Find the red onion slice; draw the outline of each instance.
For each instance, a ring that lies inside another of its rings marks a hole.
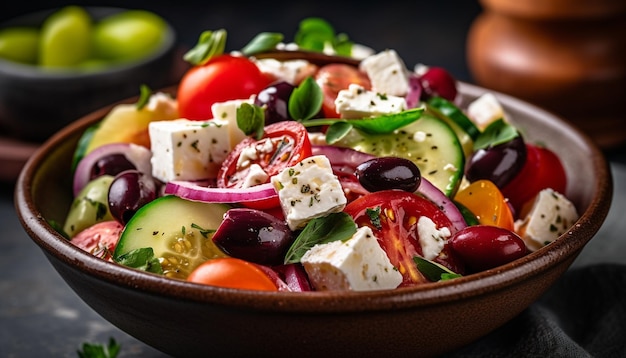
[[[445,195],[445,194],[422,176],[420,185],[417,192],[437,205],[446,215],[451,221],[455,230],[459,231],[467,226],[466,222],[461,212],[451,199]]]
[[[220,203],[228,203],[251,202],[273,198],[278,196],[274,187],[271,183],[262,184],[247,188],[214,188],[201,186],[193,182],[181,181],[173,181],[166,183],[164,194],[172,194],[188,200],[205,202]]]

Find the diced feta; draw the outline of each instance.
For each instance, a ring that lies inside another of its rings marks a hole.
[[[145,108],[149,111],[155,113],[163,113],[163,119],[170,118],[175,118],[178,116],[177,103],[170,95],[162,92],[156,92],[150,96]]]
[[[152,176],[164,182],[175,180],[199,180],[216,177],[217,172],[230,150],[228,135],[228,122],[216,119],[209,121],[195,121],[183,119],[168,121],[157,121],[149,123],[149,132],[152,155],[151,161],[152,167]]]
[[[270,58],[265,58],[261,59],[254,59],[255,63],[261,71],[279,80],[285,81],[293,85],[297,85],[304,78],[306,74],[312,74],[316,66],[306,60],[300,59],[281,61]]]
[[[535,251],[544,246],[552,242],[567,231],[572,226],[579,216],[575,207],[565,196],[551,189],[545,189],[540,192],[531,205],[527,214],[522,213],[522,219],[515,221],[515,230],[522,238],[530,251]]]
[[[323,132],[308,132],[309,141],[311,142],[311,145],[327,145],[326,136]]]
[[[247,99],[243,99],[231,100],[223,102],[214,103],[211,108],[214,119],[224,120],[228,122],[228,136],[231,149],[246,137],[245,133],[238,127],[236,117],[237,110],[241,105],[243,103],[254,104],[254,97]]]
[[[402,276],[392,264],[369,227],[361,227],[351,238],[344,242],[340,241],[334,241],[329,243],[316,245],[304,254],[301,261],[313,286],[317,290],[324,291],[347,290],[361,291],[372,290],[393,289],[399,286],[402,281]]]
[[[395,50],[389,49],[363,59],[359,66],[361,70],[367,74],[371,82],[373,90],[378,92],[396,96],[406,96],[409,89],[409,76],[408,71],[403,61]]]
[[[487,92],[469,104],[467,110],[468,115],[477,126],[481,129],[485,128],[494,121],[505,117],[503,108],[497,99],[494,94]]]
[[[266,183],[269,178],[268,174],[264,171],[260,165],[256,164],[252,164],[249,169],[241,185],[242,188],[247,188],[261,184]]]
[[[406,110],[407,106],[405,98],[367,90],[362,86],[355,84],[350,84],[348,88],[339,92],[335,102],[336,110],[342,118],[365,118],[377,116],[398,113]]]
[[[446,241],[451,235],[449,228],[445,227],[438,229],[433,221],[429,218],[425,216],[421,216],[418,221],[417,228],[419,238],[419,242],[422,250],[422,256],[428,260],[432,260],[436,258],[443,249]]]
[[[343,210],[347,201],[340,182],[333,172],[328,157],[321,155],[317,155],[305,159],[292,167],[286,168],[270,179],[276,189],[286,221],[291,230],[302,228],[307,222],[315,218]]]

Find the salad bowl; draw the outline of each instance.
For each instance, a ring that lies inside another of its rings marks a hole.
[[[25,165],[16,184],[15,203],[19,218],[26,231],[71,288],[96,312],[119,328],[151,346],[174,356],[281,356],[285,355],[312,356],[357,354],[361,356],[434,356],[462,347],[489,333],[519,314],[543,294],[570,265],[599,229],[609,210],[612,193],[612,181],[608,165],[601,152],[586,135],[554,115],[530,104],[500,93],[494,93],[517,126],[533,141],[549,143],[562,161],[569,179],[566,194],[578,209],[580,217],[571,228],[553,243],[505,265],[455,279],[413,287],[367,292],[268,292],[223,288],[171,279],[121,266],[98,258],[74,246],[54,229],[54,224],[63,222],[72,201],[71,159],[78,140],[87,128],[101,119],[112,109],[113,105],[92,113],[64,128],[43,144]],[[460,82],[461,108],[485,93],[487,89]]]

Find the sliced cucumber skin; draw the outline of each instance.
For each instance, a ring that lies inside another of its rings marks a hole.
[[[465,155],[459,139],[451,126],[442,120],[425,112],[418,120],[390,134],[365,134],[354,131],[336,144],[378,156],[395,156],[412,160],[419,168],[422,176],[450,197],[455,193],[459,186],[464,173]],[[420,140],[415,139],[422,136],[417,132],[430,133]]]
[[[230,207],[224,204],[196,202],[183,199],[173,195],[167,195],[156,199],[139,209],[125,227],[117,244],[113,257],[117,258],[131,251],[142,248],[151,247],[154,252],[154,256],[160,260],[173,256],[184,261],[180,274],[170,276],[184,279],[196,266],[209,259],[227,256],[212,241],[212,232],[204,236],[199,230],[216,230],[222,221],[225,213]],[[187,239],[192,244],[192,248],[177,251],[174,245],[182,239]],[[167,268],[163,267],[166,275],[167,275]]]

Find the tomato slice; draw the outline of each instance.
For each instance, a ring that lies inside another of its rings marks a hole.
[[[321,88],[324,95],[322,110],[326,118],[339,118],[339,114],[336,112],[335,101],[340,90],[348,88],[350,84],[357,84],[362,86],[367,89],[371,89],[371,83],[366,74],[355,67],[345,64],[334,63],[326,65],[320,68],[315,76],[315,80]]]
[[[213,118],[211,108],[214,103],[237,99],[246,99],[259,92],[269,84],[271,79],[260,71],[258,67],[246,57],[227,55],[221,55],[210,60],[205,64],[190,68],[181,79],[177,93],[178,109],[181,117],[193,120],[204,120]]]
[[[518,175],[513,178],[507,185],[502,188],[502,192],[517,212],[519,213],[524,205],[531,200],[543,189],[550,188],[560,193],[564,194],[567,186],[567,180],[564,168],[560,160],[556,154],[548,148],[526,143],[527,155],[526,162]]]
[[[124,226],[116,221],[104,221],[95,224],[83,230],[77,234],[71,239],[71,243],[91,254],[106,260],[111,260],[112,254],[114,251]]]
[[[424,216],[432,220],[438,230],[446,228],[452,233],[454,232],[453,225],[446,215],[432,202],[420,196],[408,192],[397,190],[386,190],[364,195],[348,204],[344,211],[353,217],[358,226],[367,226],[371,228],[378,241],[392,263],[403,276],[403,281],[400,286],[411,286],[429,282],[425,276],[419,271],[413,259],[416,255],[423,256],[417,224],[420,217]],[[452,253],[446,241],[443,249],[432,261],[439,263],[458,273],[463,273],[463,266]]]
[[[192,282],[223,287],[254,290],[275,291],[279,289],[266,273],[254,264],[237,258],[226,257],[208,260],[199,266],[188,276],[187,280]]]
[[[266,126],[263,138],[259,140],[249,137],[240,142],[230,153],[224,161],[217,175],[217,186],[225,188],[240,188],[247,184],[253,163],[258,164],[268,177],[262,182],[255,182],[255,185],[269,182],[269,178],[277,174],[285,168],[292,166],[311,155],[311,144],[306,129],[301,123],[293,121],[282,121]],[[259,209],[273,207],[278,205],[278,199],[274,198],[270,201],[261,201],[245,205]]]
[[[456,194],[454,200],[460,203],[472,212],[478,219],[479,223],[483,225],[496,226],[510,230],[514,230],[514,221],[513,214],[504,196],[496,185],[492,182],[488,180],[477,180]]]

